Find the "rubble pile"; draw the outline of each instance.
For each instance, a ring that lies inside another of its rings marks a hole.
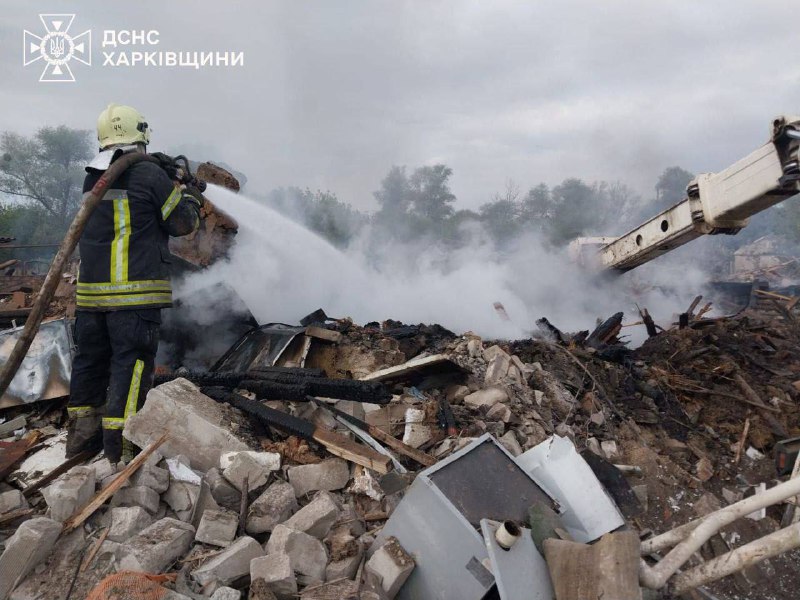
[[[63,433],[56,428],[57,408],[9,412],[0,459],[0,523],[2,544],[0,598],[117,598],[109,590],[136,584],[154,597],[231,599],[436,598],[504,597],[571,598],[569,555],[600,566],[612,553],[623,577],[594,576],[609,598],[640,598],[638,542],[759,492],[778,477],[771,455],[774,447],[800,430],[800,325],[789,308],[769,306],[725,318],[691,318],[631,351],[621,343],[621,314],[590,333],[565,334],[548,322],[539,325],[547,337],[499,343],[468,333],[459,336],[438,326],[410,326],[392,321],[359,326],[347,320],[309,328],[269,364],[252,363],[206,373],[183,371],[161,377],[141,410],[127,420],[123,436],[144,450],[130,465],[115,465],[98,456],[63,464]],[[702,588],[719,599],[790,597],[798,583],[792,550]],[[778,504],[723,528],[699,552],[706,561],[790,523],[792,504]],[[43,453],[61,447],[61,459],[42,469]]]

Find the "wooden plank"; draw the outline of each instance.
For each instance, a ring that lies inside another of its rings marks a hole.
[[[162,445],[169,437],[169,433],[165,432],[162,436],[139,454],[123,469],[109,485],[96,494],[92,500],[91,500],[64,523],[64,533],[68,533],[82,524],[122,487],[156,449]]]
[[[345,436],[323,427],[317,427],[314,432],[313,439],[324,446],[330,453],[349,461],[358,464],[382,474],[388,473],[391,465],[391,458],[363,445],[357,443]]]
[[[110,527],[106,527],[102,532],[82,563],[78,572],[83,573],[93,563],[94,559],[110,532]]]
[[[305,333],[307,336],[334,343],[340,343],[343,337],[343,336],[340,332],[316,326],[307,326]]]
[[[33,514],[34,510],[29,508],[24,509],[17,509],[4,514],[0,516],[0,526],[13,521],[19,518],[25,517]]]
[[[796,301],[796,298],[792,297],[765,290],[755,290],[756,294],[761,296],[775,299],[787,301],[787,302]]]
[[[463,371],[464,369],[451,360],[447,355],[440,354],[414,359],[400,365],[379,370],[362,377],[359,379],[367,381],[377,381],[398,380],[418,372],[423,372],[429,370],[433,371],[444,368],[450,368],[454,371]]]
[[[0,452],[0,480],[4,479],[11,473],[18,463],[22,461],[27,453],[44,437],[39,431],[32,431],[20,440],[8,444],[4,444],[2,452]]]
[[[686,310],[686,314],[688,314],[690,319],[692,318],[694,310],[699,304],[703,297],[702,295],[699,295],[694,298],[687,311]]]
[[[238,535],[242,536],[246,534],[246,522],[249,506],[249,476],[245,475],[243,479],[241,493],[239,518],[238,529]]]
[[[733,376],[734,381],[738,384],[743,394],[749,402],[761,408],[761,415],[770,426],[773,432],[782,437],[788,437],[788,433],[781,423],[772,415],[768,411],[775,410],[765,403],[755,391],[739,373],[735,373]]]
[[[637,533],[632,530],[603,535],[600,541],[590,546],[578,543],[550,538],[544,541],[544,551],[557,600],[582,600],[604,598],[616,600],[641,600],[641,591],[639,585],[639,555],[640,545]]]
[[[382,442],[399,453],[414,460],[424,466],[431,466],[438,461],[434,457],[422,451],[412,447],[404,443],[380,428],[346,413],[318,399],[314,398],[314,402],[318,405],[330,411],[342,422],[348,422],[363,430],[378,441]]]
[[[368,425],[368,433],[373,436],[376,440],[382,442],[397,452],[415,461],[424,466],[431,466],[437,463],[437,459],[430,455],[418,449],[411,447],[377,427]]]
[[[734,460],[734,464],[739,464],[745,445],[749,431],[750,427],[750,419],[746,418],[743,428],[743,430],[737,445]]]
[[[20,429],[26,426],[27,422],[25,416],[21,415],[9,421],[0,424],[0,437],[5,437],[12,433],[16,430]]]

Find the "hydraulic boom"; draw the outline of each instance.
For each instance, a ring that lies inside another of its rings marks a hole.
[[[736,234],[747,224],[750,217],[800,192],[800,117],[781,116],[773,120],[770,141],[758,149],[721,172],[698,175],[687,187],[687,197],[681,202],[657,215],[619,238],[580,238],[573,242],[572,251],[578,253],[581,260],[602,270],[628,271],[705,234]]]

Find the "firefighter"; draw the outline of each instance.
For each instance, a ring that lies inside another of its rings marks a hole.
[[[88,221],[79,243],[81,261],[77,285],[75,336],[77,351],[73,361],[68,408],[69,420],[67,447],[68,458],[88,449],[95,451],[102,449],[110,462],[129,461],[136,449],[121,436],[126,419],[137,412],[152,384],[162,308],[171,307],[169,236],[187,236],[198,229],[203,196],[197,189],[176,185],[158,163],[140,160],[125,171],[108,191]],[[113,161],[127,152],[145,153],[150,139],[150,128],[142,115],[132,107],[110,104],[98,117],[97,130],[100,152],[87,167],[83,190],[89,191]]]

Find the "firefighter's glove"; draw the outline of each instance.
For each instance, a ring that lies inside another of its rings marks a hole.
[[[158,152],[150,154],[150,156],[156,159],[161,167],[172,181],[177,181],[179,177],[179,167],[172,157],[163,153]]]
[[[184,194],[188,196],[197,203],[199,207],[203,206],[206,200],[200,190],[193,186],[187,185],[184,189]]]

